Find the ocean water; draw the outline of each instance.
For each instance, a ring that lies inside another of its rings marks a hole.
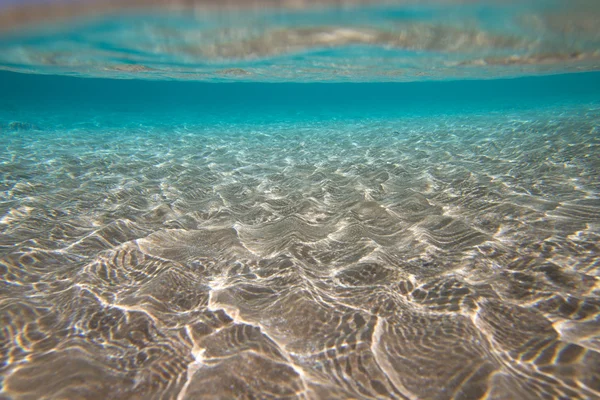
[[[13,26],[0,35],[0,399],[600,399],[600,93],[598,8],[595,3],[538,1],[521,4],[443,3],[220,10],[135,8],[42,24]]]

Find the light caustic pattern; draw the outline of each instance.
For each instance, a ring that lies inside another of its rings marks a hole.
[[[0,356],[3,396],[16,399],[59,398],[120,399],[193,399],[197,398],[326,399],[368,398],[469,399],[597,398],[600,394],[599,266],[600,212],[600,146],[598,109],[573,107],[547,112],[370,120],[182,126],[56,131],[41,131],[24,124],[5,125],[0,141],[2,178]]]

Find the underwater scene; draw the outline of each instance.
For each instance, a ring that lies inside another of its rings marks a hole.
[[[0,3],[0,399],[600,399],[600,3],[594,0],[460,1],[172,0],[88,1],[6,0]]]

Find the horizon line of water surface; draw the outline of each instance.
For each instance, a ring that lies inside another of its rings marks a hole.
[[[263,120],[273,120],[305,118],[366,118],[416,116],[478,112],[499,112],[518,109],[523,110],[582,103],[597,104],[600,90],[600,72],[490,80],[468,80],[436,82],[389,83],[230,83],[226,84],[198,82],[130,80],[121,80],[35,75],[0,72],[0,81],[6,92],[0,103],[0,114],[5,124],[16,121],[30,123],[51,128],[53,119],[64,126],[82,121],[91,117],[103,119],[102,125],[117,125],[134,115],[149,123],[170,124],[198,122],[202,123],[225,118],[231,121],[249,121],[261,115]]]

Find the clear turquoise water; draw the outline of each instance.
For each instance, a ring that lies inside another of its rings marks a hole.
[[[525,6],[405,7],[237,14],[197,15],[137,13],[110,19],[80,19],[76,23],[3,35],[0,55],[0,397],[19,399],[203,399],[362,398],[473,399],[599,398],[600,394],[600,197],[600,73],[594,69],[597,36],[582,23],[560,36],[550,23],[529,24],[530,43],[497,38],[526,30],[514,15],[540,18],[562,4],[542,2]],[[535,51],[552,48],[559,55],[577,50],[585,57],[541,62]],[[464,60],[528,57],[528,63],[473,64]],[[462,29],[468,20],[484,32],[474,36],[450,32],[442,23]],[[333,26],[352,41],[331,38]],[[370,31],[389,27],[392,37]],[[197,38],[203,39],[193,52],[189,46]],[[359,35],[376,35],[373,44]],[[279,34],[268,32],[276,21]]]

